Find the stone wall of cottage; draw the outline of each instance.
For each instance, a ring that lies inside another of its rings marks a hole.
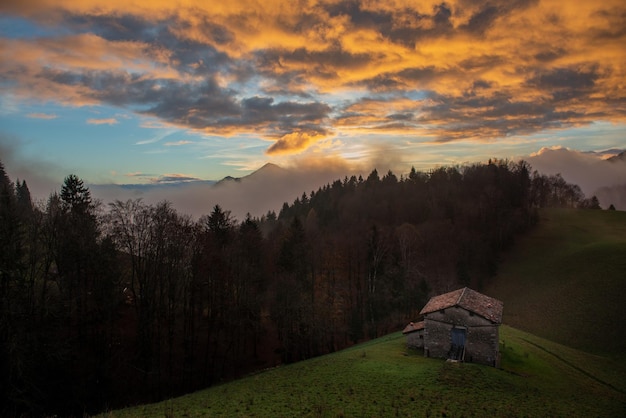
[[[465,356],[465,361],[497,366],[499,362],[499,326],[484,318],[459,307],[452,307],[425,315],[424,344],[424,356],[447,358],[452,342],[451,337],[452,328],[459,327],[466,329]]]
[[[406,337],[407,347],[410,348],[423,348],[424,344],[424,341],[423,330],[419,330],[419,331],[412,332],[408,334],[406,334],[407,339]]]

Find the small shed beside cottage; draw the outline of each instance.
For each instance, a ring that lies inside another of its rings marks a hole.
[[[406,326],[402,332],[406,336],[407,348],[424,348],[424,320],[416,323],[411,322]]]
[[[429,301],[420,312],[424,319],[423,344],[425,356],[447,358],[452,360],[473,362],[495,366],[499,366],[499,327],[502,322],[503,302],[466,287],[433,297]]]

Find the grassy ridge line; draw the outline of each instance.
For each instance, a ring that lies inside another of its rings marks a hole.
[[[502,348],[502,370],[473,364],[451,364],[438,359],[424,358],[420,352],[407,352],[403,335],[397,333],[333,354],[278,368],[199,392],[163,402],[107,413],[104,417],[161,417],[165,416],[212,417],[276,417],[407,416],[416,417],[449,416],[481,417],[486,416],[618,416],[626,409],[623,380],[605,373],[607,359],[568,348],[504,325],[501,330]],[[570,365],[584,363],[584,372]],[[612,390],[604,382],[621,390]]]
[[[606,382],[580,367],[575,364],[570,362],[559,355],[551,351],[540,345],[526,339],[523,340],[544,351],[549,354],[553,355],[554,357],[587,376],[596,381],[608,387],[609,388],[624,394],[626,393],[622,389],[616,387],[610,383]]]
[[[563,344],[598,354],[619,356],[626,351],[626,316],[622,305],[626,289],[626,212],[614,211],[553,209],[542,211],[540,225],[526,236],[522,237],[500,265],[498,276],[482,291],[504,301],[504,322],[515,327]]]

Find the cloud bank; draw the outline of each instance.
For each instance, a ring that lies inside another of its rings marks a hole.
[[[626,210],[626,160],[622,159],[609,162],[602,153],[585,153],[564,148],[544,148],[526,159],[530,163],[534,170],[547,175],[561,174],[566,181],[580,186],[587,199],[593,196],[597,196],[603,208],[607,208],[611,203],[619,210]]]
[[[151,186],[141,185],[129,186],[109,185],[89,185],[93,196],[105,203],[121,200],[141,198],[145,203],[154,204],[164,200],[170,201],[180,213],[189,215],[196,219],[203,215],[209,214],[214,206],[218,203],[223,209],[231,211],[232,215],[241,222],[249,212],[252,216],[259,217],[270,211],[278,213],[285,202],[291,203],[304,193],[308,195],[322,186],[350,174],[347,166],[329,161],[324,164],[314,164],[301,160],[298,168],[281,168],[277,166],[266,166],[262,169],[237,181],[227,180],[217,183],[187,179],[180,181],[181,177],[175,175],[168,178],[159,178],[159,182]]]

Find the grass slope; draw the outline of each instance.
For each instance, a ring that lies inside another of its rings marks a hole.
[[[266,371],[246,378],[171,400],[107,413],[104,417],[179,417],[279,417],[406,416],[415,417],[552,416],[609,417],[626,416],[626,365],[617,356],[626,351],[626,321],[621,302],[626,290],[626,212],[559,210],[543,211],[541,225],[516,245],[501,266],[499,276],[483,291],[504,301],[504,322],[512,326],[501,326],[502,369],[469,364],[456,364],[425,358],[418,352],[406,352],[404,336],[397,333],[329,355]]]
[[[623,304],[626,299],[626,211],[574,210],[560,209],[541,211],[541,221],[537,228],[519,241],[500,266],[498,276],[482,292],[504,301],[504,323],[563,344],[598,354],[618,356],[626,352],[626,311]]]
[[[270,370],[229,383],[171,400],[107,413],[104,417],[163,417],[173,416],[200,417],[204,416],[219,417],[381,417],[385,416],[420,417],[462,416],[467,417],[568,416],[620,416],[626,409],[626,384],[621,376],[611,373],[611,360],[569,348],[503,325],[501,332],[502,348],[502,369],[470,364],[457,364],[423,357],[420,352],[406,352],[404,336],[397,333],[329,355]]]

